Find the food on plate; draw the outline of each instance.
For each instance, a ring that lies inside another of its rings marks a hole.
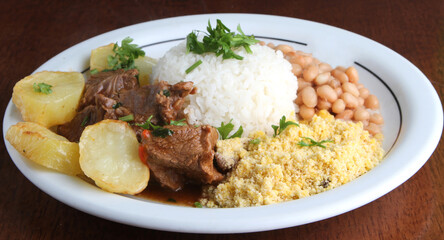
[[[83,130],[87,126],[98,122],[104,119],[123,119],[132,123],[132,127],[136,130],[139,137],[143,128],[137,125],[143,125],[149,117],[153,116],[150,120],[155,124],[167,124],[173,120],[179,120],[183,118],[182,107],[186,96],[193,94],[194,88],[192,82],[181,82],[171,85],[163,81],[156,84],[141,86],[138,82],[136,76],[138,73],[137,69],[126,70],[121,69],[114,71],[101,72],[93,75],[87,80],[84,93],[81,100],[76,115],[71,122],[58,126],[58,133],[66,137],[71,141],[78,141]]]
[[[294,101],[298,87],[296,78],[291,71],[291,64],[285,60],[281,52],[258,44],[249,46],[250,52],[243,47],[234,48],[231,53],[241,56],[241,60],[236,58],[224,59],[223,55],[217,56],[213,52],[199,54],[189,51],[187,40],[178,45],[170,49],[158,62],[154,67],[152,81],[156,82],[161,80],[173,84],[183,81],[191,81],[197,89],[196,93],[188,97],[188,102],[184,110],[189,124],[207,124],[213,126],[218,126],[223,122],[227,123],[231,120],[236,129],[243,127],[243,136],[247,136],[250,132],[260,130],[272,135],[271,123],[276,123],[283,115],[290,116],[294,115],[296,111]],[[198,61],[203,62],[190,72],[186,73],[187,69]]]
[[[135,194],[140,192],[146,188],[150,176],[148,167],[140,161],[138,153],[139,143],[134,132],[130,126],[125,122],[117,120],[105,120],[98,123],[86,127],[81,136],[79,144],[80,160],[80,166],[83,172],[96,183],[96,185],[105,190],[111,192],[129,194]]]
[[[69,120],[56,124],[57,138],[79,143],[80,165],[82,172],[104,190],[117,193],[137,194],[144,190],[149,194],[152,184],[161,186],[167,194],[178,193],[192,184],[199,186],[203,194],[193,206],[222,207],[239,207],[263,205],[296,199],[326,191],[355,179],[375,166],[382,160],[384,152],[381,146],[383,138],[381,127],[384,121],[379,111],[379,100],[360,83],[357,69],[331,66],[288,45],[266,44],[246,35],[239,26],[237,34],[218,21],[214,28],[208,23],[207,32],[193,31],[185,40],[169,50],[159,61],[150,58],[128,37],[120,43],[110,44],[91,51],[90,71],[82,93],[77,100],[74,113]],[[44,79],[34,86],[39,95],[51,95],[52,90]]]
[[[156,64],[156,60],[145,55],[136,44],[131,44],[132,40],[131,38],[125,38],[122,42],[120,47],[117,43],[112,43],[92,50],[90,60],[90,68],[92,73],[99,72],[106,70],[112,70],[123,69],[127,70],[137,68],[139,72],[138,79],[141,86],[149,84],[149,77],[152,72],[152,67]],[[114,60],[116,56],[121,57],[117,60],[121,62],[120,58],[128,60],[117,67]]]
[[[45,127],[49,127],[69,122],[74,116],[85,85],[85,81],[82,74],[77,72],[57,72],[43,71],[26,77],[15,84],[13,89],[12,100],[20,112],[24,121],[39,123],[41,125]]]
[[[77,143],[70,142],[65,138],[56,134],[50,130],[36,123],[28,122],[20,122],[9,128],[6,134],[6,138],[17,151],[27,158],[45,167],[56,170],[69,175],[76,175],[82,173],[79,163],[79,147]]]
[[[298,79],[298,96],[295,102],[300,108],[298,115],[305,120],[310,120],[315,114],[321,110],[327,110],[338,119],[360,121],[363,123],[365,129],[374,135],[382,132],[383,119],[379,112],[379,101],[375,95],[370,94],[369,90],[359,83],[359,75],[357,69],[352,66],[347,68],[340,66],[333,69],[329,64],[320,61],[309,54],[300,51],[296,51],[292,46],[282,44],[277,46],[271,44],[267,45],[282,52],[287,60],[292,64],[292,71]],[[266,45],[262,41],[261,45]]]
[[[217,185],[208,185],[204,187],[201,203],[208,207],[241,207],[265,205],[297,199],[326,191],[346,183],[358,177],[378,165],[384,154],[381,145],[381,135],[374,137],[364,130],[362,122],[353,123],[337,120],[325,110],[321,110],[308,124],[291,125],[276,137],[269,136],[259,131],[252,134],[247,138],[243,140],[239,138],[218,142],[218,154],[235,156],[239,159],[236,167],[228,174],[226,179]],[[257,143],[251,139],[258,139]]]

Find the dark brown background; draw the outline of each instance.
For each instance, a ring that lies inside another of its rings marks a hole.
[[[77,43],[102,33],[132,24],[163,18],[184,15],[221,12],[260,13],[294,17],[328,24],[360,34],[383,44],[404,56],[420,69],[430,80],[439,94],[442,102],[444,95],[444,0],[424,1],[274,1],[258,0],[249,2],[236,0],[214,1],[163,1],[159,0],[147,2],[139,1],[44,1],[40,2],[3,0],[0,4],[0,67],[1,85],[0,106],[2,115],[10,99],[13,86],[17,81],[30,74],[43,63],[58,53]],[[369,204],[350,212],[333,218],[302,226],[266,232],[230,235],[199,235],[164,232],[127,226],[98,218],[69,207],[45,194],[28,181],[16,168],[2,143],[0,150],[0,239],[82,239],[86,238],[109,239],[135,238],[140,239],[345,239],[442,239],[444,224],[444,145],[441,141],[437,149],[425,165],[408,181],[388,194]]]

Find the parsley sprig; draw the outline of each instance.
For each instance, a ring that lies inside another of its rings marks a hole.
[[[168,136],[170,136],[174,134],[174,132],[170,129],[159,126],[157,126],[151,123],[151,118],[152,120],[153,116],[152,114],[146,121],[145,123],[141,124],[136,123],[135,125],[147,130],[152,130],[152,134],[157,137],[161,137],[164,138]]]
[[[34,91],[36,92],[45,93],[43,94],[48,94],[52,93],[52,85],[51,85],[44,83],[34,83],[33,86]]]
[[[130,44],[134,39],[127,37],[121,41],[121,46],[119,46],[117,41],[113,48],[114,56],[108,56],[108,66],[113,70],[121,69],[128,70],[136,68],[135,64],[135,60],[140,56],[145,56],[145,52],[135,44]]]
[[[217,128],[215,129],[217,129],[222,140],[234,138],[239,137],[241,137],[243,130],[242,126],[240,126],[236,132],[232,135],[229,138],[228,136],[233,129],[234,129],[234,125],[231,123],[232,119],[231,119],[229,123],[225,124],[223,123],[225,122],[221,122],[221,126]]]
[[[273,137],[277,137],[276,136],[281,134],[288,126],[293,125],[299,126],[299,124],[295,122],[291,121],[286,121],[286,117],[284,116],[283,115],[279,122],[279,126],[275,125],[272,125],[272,127],[274,131],[274,133]]]
[[[302,147],[308,146],[309,147],[314,146],[323,147],[321,148],[326,148],[326,146],[321,144],[324,144],[322,143],[333,142],[332,140],[328,140],[316,141],[311,138],[307,137],[301,137],[304,139],[310,141],[307,143],[306,141],[302,140],[297,144]]]
[[[217,19],[217,24],[215,28],[212,28],[210,21],[208,21],[207,33],[204,33],[205,35],[202,40],[202,42],[198,40],[197,35],[198,31],[194,31],[187,35],[187,41],[186,45],[187,49],[187,52],[192,52],[197,54],[201,54],[210,52],[214,53],[218,56],[222,55],[223,59],[228,59],[232,58],[240,60],[244,58],[239,55],[234,53],[233,49],[240,47],[244,47],[247,53],[252,53],[252,52],[249,46],[255,44],[259,42],[259,40],[256,40],[254,36],[248,36],[244,34],[239,24],[237,28],[239,33],[237,34],[233,32],[222,23],[221,20]]]

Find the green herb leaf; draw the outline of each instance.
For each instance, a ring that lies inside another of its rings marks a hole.
[[[172,198],[168,198],[167,201],[168,202],[172,202],[176,203],[177,201],[176,200]]]
[[[173,131],[167,128],[160,127],[155,129],[152,132],[152,133],[154,136],[159,137],[165,138],[165,137],[173,135],[174,133]]]
[[[262,141],[258,138],[254,139],[253,139],[248,142],[251,144],[258,144]]]
[[[133,121],[134,119],[134,115],[132,114],[128,115],[118,118],[120,119],[118,120],[129,122],[129,121]]]
[[[136,68],[135,64],[135,60],[140,56],[145,56],[145,52],[135,44],[130,44],[134,39],[127,37],[121,41],[121,47],[116,43],[113,48],[114,56],[108,56],[107,61],[108,59],[108,66],[113,70],[121,69],[128,70]]]
[[[169,125],[181,126],[185,126],[188,124],[185,122],[185,118],[177,121],[171,120]]]
[[[96,69],[92,69],[91,71],[90,69],[90,74],[93,75],[98,73],[99,71]]]
[[[276,136],[281,134],[288,126],[293,125],[299,126],[299,124],[295,122],[291,121],[286,121],[286,117],[284,116],[283,115],[279,122],[279,126],[275,125],[272,125],[272,127],[274,131],[274,133],[273,137],[277,137]]]
[[[196,208],[202,208],[203,207],[201,203],[199,202],[195,202],[194,205]]]
[[[243,130],[242,126],[240,126],[238,130],[232,135],[229,138],[228,136],[233,129],[234,129],[234,125],[231,123],[232,119],[231,119],[229,123],[225,125],[224,122],[221,122],[221,126],[217,128],[215,129],[217,129],[222,140],[229,139],[237,137],[241,137]]]
[[[254,36],[248,36],[244,34],[239,24],[237,28],[239,34],[230,31],[221,21],[222,20],[217,19],[217,24],[215,28],[212,28],[210,21],[208,21],[207,32],[203,38],[201,43],[197,38],[197,34],[200,31],[194,31],[187,35],[187,52],[192,52],[197,54],[201,54],[209,52],[215,53],[217,57],[221,55],[223,59],[228,59],[232,58],[242,60],[244,57],[235,54],[233,50],[240,47],[244,47],[248,54],[252,52],[249,46],[255,44],[259,42]]]
[[[151,120],[153,116],[152,114],[146,121],[146,122],[142,124],[136,123],[135,125],[144,128],[142,129],[150,130],[148,129],[153,128],[154,130],[155,126],[157,129],[157,126],[156,126],[151,123]]]
[[[84,127],[87,123],[89,120],[89,116],[90,115],[86,116],[83,120],[81,124],[81,127]]]
[[[163,90],[163,95],[167,97],[169,97],[171,95],[169,90]]]
[[[186,74],[188,74],[196,68],[201,64],[203,63],[201,62],[203,61],[199,60],[196,62],[187,69],[186,68],[186,72],[185,70]]]
[[[312,139],[313,138],[305,137],[301,137],[305,139],[305,140],[309,140],[309,143],[305,142],[307,141],[302,140],[297,144],[302,147],[308,146],[309,147],[314,146],[323,147],[321,148],[326,148],[326,146],[322,145],[323,143],[332,142],[334,141],[330,140],[323,140],[318,142]]]
[[[114,109],[116,109],[120,107],[121,105],[122,107],[122,103],[120,102],[118,102],[111,107]]]
[[[51,85],[44,83],[34,83],[33,86],[34,91],[36,92],[40,92],[45,94],[49,94],[52,93],[52,85]]]

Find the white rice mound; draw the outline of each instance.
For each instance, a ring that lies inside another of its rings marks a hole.
[[[243,60],[231,59],[222,60],[222,56],[216,57],[214,53],[208,53],[201,55],[186,52],[186,45],[185,41],[171,49],[160,59],[154,68],[152,78],[155,82],[163,80],[173,84],[182,81],[192,81],[197,88],[197,93],[189,96],[189,100],[186,104],[184,111],[190,124],[208,124],[218,128],[222,122],[227,123],[231,120],[235,127],[232,135],[241,124],[244,130],[243,136],[247,136],[251,132],[260,130],[271,136],[274,132],[271,125],[278,125],[281,117],[285,115],[287,119],[295,119],[295,113],[299,111],[293,101],[295,100],[298,86],[297,79],[292,72],[292,66],[283,56],[282,52],[257,44],[250,47],[253,53],[247,53],[243,47],[233,51],[237,54],[243,56]],[[188,74],[184,72],[199,60],[203,61],[200,65]]]

